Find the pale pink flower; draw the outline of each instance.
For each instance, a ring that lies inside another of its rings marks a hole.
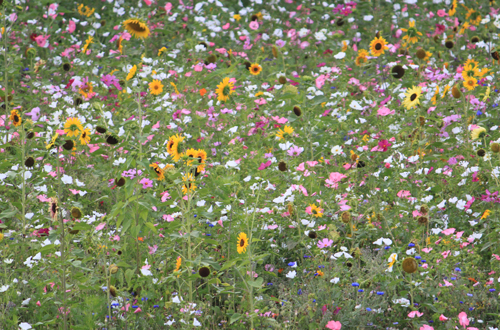
[[[414,316],[420,317],[424,314],[422,313],[421,313],[418,311],[413,311],[409,313],[408,316],[408,317],[412,318],[416,317]]]
[[[340,330],[342,326],[341,322],[337,321],[329,321],[326,326],[327,329],[334,330]]]
[[[460,326],[461,324],[464,328],[469,325],[469,321],[466,313],[464,312],[462,312],[458,315]]]

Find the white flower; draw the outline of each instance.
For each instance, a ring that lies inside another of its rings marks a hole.
[[[342,154],[342,150],[341,146],[337,145],[331,148],[331,153],[336,156]]]
[[[27,299],[23,301],[22,300],[22,305],[28,305],[31,299],[32,298],[29,298]]]
[[[73,179],[72,177],[65,174],[64,174],[61,180],[63,181],[63,183],[67,184],[71,184],[73,183]]]
[[[0,287],[0,293],[2,293],[8,290],[10,286],[8,285],[4,285]]]
[[[332,279],[331,278],[330,283],[336,284],[341,280],[337,277],[336,277]]]
[[[381,238],[376,241],[372,243],[378,245],[379,245],[379,246],[383,244],[387,245],[391,245],[392,244],[392,240],[387,238]]]
[[[19,324],[19,328],[23,330],[33,329],[32,328],[32,327],[29,323],[23,322]]]
[[[409,307],[410,305],[410,301],[408,299],[404,298],[400,298],[398,299],[394,299],[392,302],[395,304],[399,304],[404,307]]]
[[[296,277],[297,272],[295,271],[289,271],[286,276],[288,278],[292,279]]]
[[[340,52],[334,56],[336,59],[342,59],[347,55],[343,52]]]
[[[202,325],[201,324],[196,318],[195,318],[194,317],[193,326],[197,327]]]
[[[10,264],[15,260],[11,259],[4,259],[4,263],[9,264]]]

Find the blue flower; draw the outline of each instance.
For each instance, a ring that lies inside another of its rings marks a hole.
[[[373,310],[370,308],[366,308],[366,311],[371,312]]]
[[[353,285],[351,286],[355,287],[359,287],[359,283],[355,282],[351,284]]]
[[[460,272],[462,270],[459,268],[455,268],[455,271]]]
[[[292,266],[290,267],[296,266],[296,262],[291,262],[287,264],[289,265],[287,266]]]
[[[358,292],[364,292],[364,290],[362,289],[358,289]]]
[[[497,290],[495,289],[489,289],[490,292],[495,292]]]
[[[415,259],[419,260],[420,258],[421,260],[421,256],[415,256]]]
[[[377,292],[377,295],[384,295],[384,292]]]
[[[302,295],[302,291],[303,290],[299,289],[297,294],[300,295]]]
[[[410,243],[409,242],[408,247],[413,247],[416,245],[414,243]]]

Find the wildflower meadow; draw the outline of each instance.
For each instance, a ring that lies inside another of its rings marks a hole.
[[[498,330],[500,282],[500,84],[500,0],[104,0],[100,1],[0,0],[0,329],[236,329],[317,329]]]

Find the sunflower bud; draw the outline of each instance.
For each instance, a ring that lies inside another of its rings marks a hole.
[[[405,73],[405,69],[400,65],[397,65],[392,68],[391,72],[394,78],[399,79],[403,77]]]
[[[486,155],[486,151],[485,150],[481,148],[482,149],[480,149],[477,151],[477,155],[480,157],[484,157]]]
[[[287,171],[287,165],[284,161],[280,161],[278,165],[279,170],[283,172]]]
[[[308,236],[310,237],[308,238],[315,239],[317,238],[317,233],[314,231],[309,231]]]
[[[72,207],[71,212],[71,216],[76,219],[80,219],[82,216],[82,212],[80,208],[76,207]]]
[[[419,224],[423,225],[427,225],[429,221],[428,217],[426,216],[419,216],[417,220]]]
[[[350,213],[351,212],[345,211],[341,214],[341,221],[346,224],[347,224],[351,221],[352,217]]]
[[[118,296],[117,295],[117,291],[116,287],[115,287],[111,285],[110,284],[109,290],[110,294],[114,297]]]
[[[274,58],[278,58],[278,51],[277,47],[273,45],[272,49],[272,53],[274,57]]]
[[[500,144],[496,142],[495,142],[490,145],[490,150],[495,153],[496,153],[500,152]]]
[[[125,178],[121,177],[117,179],[115,179],[115,184],[120,187],[123,187],[121,186],[125,185],[126,181]]]
[[[452,89],[452,94],[455,99],[459,99],[461,97],[461,93],[459,89],[455,86]]]
[[[280,84],[285,85],[287,82],[287,78],[284,76],[280,76],[278,80]]]
[[[449,49],[452,49],[454,46],[454,42],[450,40],[449,40],[445,42],[445,47]]]
[[[421,59],[421,60],[425,58],[426,56],[426,51],[423,49],[421,48],[417,50],[416,54],[417,58]]]
[[[106,133],[106,128],[99,126],[97,126],[96,129],[97,132],[102,134]]]
[[[114,274],[118,272],[119,268],[117,265],[113,264],[111,265],[110,265],[109,269],[109,273],[112,274]]]
[[[63,64],[62,67],[64,71],[68,72],[71,68],[71,64],[66,62],[66,63]]]
[[[296,116],[299,117],[300,117],[302,113],[301,108],[297,105],[293,107],[293,111]]]
[[[200,268],[198,273],[199,273],[200,276],[204,278],[209,276],[210,274],[210,268],[205,266]]]
[[[111,145],[115,145],[119,143],[119,140],[113,135],[108,135],[107,139],[106,137],[106,142]]]

